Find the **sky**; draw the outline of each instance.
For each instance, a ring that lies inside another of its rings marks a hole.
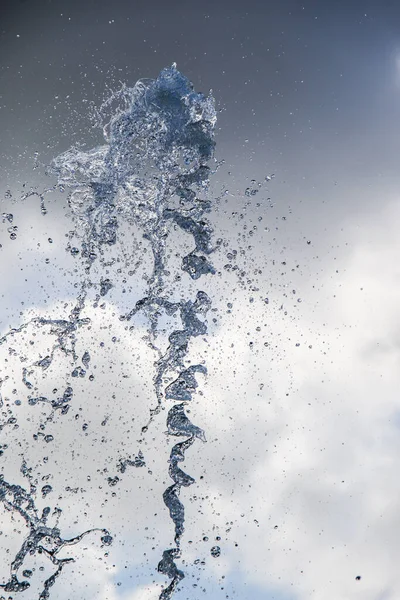
[[[17,236],[10,240],[9,221],[0,224],[0,313],[1,335],[34,316],[67,315],[85,277],[83,264],[65,250],[73,226],[63,194],[46,194],[47,215],[42,215],[37,195],[21,200],[21,194],[36,185],[39,191],[54,183],[44,169],[53,157],[77,144],[89,148],[102,143],[101,132],[91,127],[90,110],[123,82],[131,86],[140,78],[154,78],[172,62],[205,94],[211,89],[217,104],[216,158],[224,163],[212,177],[213,208],[209,218],[221,243],[213,258],[217,273],[194,282],[183,278],[182,289],[191,299],[200,288],[212,298],[213,311],[208,316],[208,335],[191,341],[189,360],[206,363],[208,376],[198,376],[199,388],[190,407],[192,421],[205,430],[207,443],[197,442],[188,450],[184,466],[197,482],[180,494],[187,514],[179,566],[187,573],[175,596],[180,599],[291,600],[398,600],[400,577],[395,559],[398,553],[400,485],[398,481],[400,420],[399,379],[400,335],[399,202],[400,100],[400,6],[390,1],[306,2],[219,1],[181,2],[27,0],[0,4],[0,190],[3,212],[13,213]],[[151,260],[140,232],[127,226],[121,230],[116,263],[107,269],[114,286],[100,307],[93,301],[85,308],[93,323],[77,335],[79,354],[90,348],[93,379],[74,380],[74,399],[68,415],[51,417],[47,405],[28,406],[18,353],[29,353],[30,363],[47,353],[50,337],[28,328],[24,336],[0,347],[4,419],[15,413],[18,427],[3,427],[1,444],[8,443],[1,468],[7,480],[26,485],[18,469],[24,457],[41,485],[49,481],[54,491],[36,504],[61,507],[60,530],[68,538],[93,527],[108,528],[115,540],[105,549],[97,532],[63,552],[77,561],[67,566],[51,590],[50,600],[154,600],[168,580],[156,570],[163,549],[173,545],[173,527],[161,497],[168,480],[168,456],[173,441],[166,434],[164,412],[154,421],[143,444],[140,431],[154,402],[152,383],[155,356],[145,343],[146,323],[138,317],[131,331],[118,318],[144,296]],[[27,533],[24,523],[1,507],[0,579],[9,578],[9,565]],[[44,395],[67,384],[68,361],[60,357],[39,383]],[[147,466],[127,469],[116,486],[108,485],[120,458],[137,455],[141,446]],[[30,591],[13,596],[32,597],[54,569],[45,559],[32,559],[35,570]],[[180,232],[170,232],[170,247],[181,250],[192,243]],[[54,436],[50,444],[33,437],[39,430]],[[95,266],[93,276],[98,281],[106,274]],[[222,549],[219,558],[209,552],[216,544]]]

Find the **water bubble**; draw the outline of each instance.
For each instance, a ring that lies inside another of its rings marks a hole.
[[[23,577],[30,578],[32,576],[33,572],[32,570],[26,569],[22,572]]]
[[[101,541],[104,545],[108,546],[112,544],[113,540],[113,537],[109,534],[107,534],[101,537]]]
[[[90,359],[90,355],[88,351],[85,351],[82,357],[82,361],[83,365],[87,368],[89,367]]]
[[[43,498],[47,496],[52,490],[52,486],[48,485],[46,485],[42,487],[41,490],[43,497]]]
[[[215,558],[219,557],[221,553],[221,550],[219,546],[213,546],[210,551],[211,556],[213,556]]]
[[[110,487],[112,487],[116,486],[119,481],[120,480],[118,476],[114,476],[116,477],[109,477],[108,476],[107,481]]]

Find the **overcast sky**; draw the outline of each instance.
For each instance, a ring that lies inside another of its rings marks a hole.
[[[228,190],[210,214],[216,237],[224,241],[214,258],[217,274],[192,282],[183,277],[182,288],[192,300],[199,288],[207,292],[216,310],[208,315],[209,335],[192,341],[189,356],[193,364],[204,361],[208,371],[191,406],[191,420],[206,431],[207,443],[196,442],[186,453],[185,469],[197,482],[180,494],[186,509],[186,529],[182,543],[185,577],[175,597],[183,599],[286,600],[398,600],[400,592],[399,554],[400,346],[399,189],[400,121],[400,5],[389,1],[278,1],[74,1],[27,0],[0,4],[0,187],[3,212],[13,212],[18,238],[11,240],[8,220],[0,225],[0,317],[2,334],[37,315],[67,316],[85,275],[81,263],[65,251],[72,224],[62,194],[46,195],[48,214],[42,216],[38,197],[12,203],[26,189],[54,184],[41,167],[33,169],[36,151],[40,165],[77,143],[90,147],[102,143],[101,132],[91,129],[89,110],[122,82],[132,85],[141,77],[155,77],[172,62],[205,94],[211,89],[218,105],[217,158],[226,162],[214,176],[212,195]],[[139,318],[130,332],[118,318],[144,296],[151,263],[139,233],[126,227],[117,249],[121,260],[106,275],[115,282],[102,307],[93,307],[94,289],[85,314],[92,319],[91,328],[78,331],[78,352],[91,351],[94,380],[74,379],[74,397],[69,414],[45,421],[51,410],[47,405],[28,406],[18,353],[28,354],[28,365],[45,355],[53,339],[31,328],[1,349],[2,394],[20,426],[3,428],[1,444],[8,444],[1,468],[9,482],[26,485],[18,470],[24,457],[38,480],[52,484],[53,492],[36,504],[63,508],[60,526],[63,537],[72,537],[92,527],[108,528],[114,536],[114,545],[104,548],[95,532],[64,554],[75,557],[51,590],[50,600],[156,600],[166,579],[155,571],[163,549],[173,546],[173,527],[161,497],[169,482],[167,461],[172,442],[165,435],[165,411],[156,419],[142,445],[140,432],[155,398],[151,387],[155,357],[144,342],[145,323]],[[1,508],[1,579],[9,578],[9,565],[27,532],[24,524]],[[66,387],[72,365],[60,357],[38,384],[44,395]],[[108,486],[107,477],[117,475],[117,461],[142,449],[147,466],[127,469],[115,487]],[[55,569],[43,558],[37,562],[29,598]],[[42,422],[53,442],[33,439]],[[170,243],[173,248],[192,243],[173,232]],[[224,268],[236,248],[238,271]],[[95,267],[93,276],[97,283],[106,273]],[[209,554],[215,544],[222,548],[219,558]],[[244,193],[248,186],[259,191],[251,197]]]

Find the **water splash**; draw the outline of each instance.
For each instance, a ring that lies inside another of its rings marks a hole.
[[[170,584],[161,592],[160,599],[169,600],[184,575],[175,562],[180,558],[180,543],[184,530],[184,506],[179,497],[182,487],[189,487],[195,480],[178,466],[196,439],[206,441],[203,430],[191,423],[185,412],[186,403],[191,401],[197,387],[196,374],[206,374],[206,366],[198,364],[187,366],[190,339],[207,333],[206,316],[212,302],[205,292],[198,291],[194,300],[186,299],[173,302],[167,297],[165,281],[169,274],[167,262],[167,242],[170,231],[176,227],[193,237],[194,248],[182,258],[181,270],[187,273],[193,281],[215,272],[209,257],[214,250],[211,225],[204,216],[211,211],[211,202],[207,198],[211,169],[208,163],[213,159],[216,112],[213,96],[195,92],[189,80],[179,72],[175,64],[162,70],[157,79],[139,80],[133,88],[125,86],[113,94],[95,113],[96,125],[101,125],[105,143],[87,151],[74,147],[55,158],[49,168],[49,173],[57,178],[57,184],[42,193],[33,191],[28,194],[39,196],[42,213],[46,214],[45,193],[56,190],[68,190],[68,202],[81,248],[70,247],[71,254],[81,256],[85,264],[87,277],[82,286],[82,291],[68,320],[33,319],[3,336],[0,343],[21,332],[30,324],[50,327],[50,333],[56,336],[56,341],[50,354],[24,369],[23,380],[29,390],[32,386],[29,380],[32,367],[47,370],[59,349],[77,361],[76,336],[78,329],[89,321],[81,317],[94,263],[105,264],[105,250],[116,244],[121,224],[128,223],[140,228],[152,251],[153,267],[146,294],[121,320],[129,321],[141,311],[149,322],[147,341],[158,357],[153,381],[157,403],[150,411],[150,419],[142,429],[143,436],[166,402],[177,401],[167,412],[168,435],[186,438],[173,446],[169,459],[169,476],[174,483],[164,491],[163,499],[175,528],[175,547],[165,550],[157,570],[171,579]],[[166,315],[179,318],[182,326],[169,334],[165,351],[158,347],[159,320],[163,310]],[[39,599],[48,598],[48,591],[65,564],[55,556],[63,546],[76,540],[62,540],[56,528],[51,534],[55,550],[47,554],[58,568],[51,583],[47,585]],[[18,554],[12,565],[11,578],[7,586],[17,585],[13,591],[23,591],[25,582],[17,583],[16,572],[22,564]],[[139,453],[138,457],[121,461],[119,471],[124,474],[127,465],[144,466],[143,454]],[[72,377],[84,377],[91,355],[86,351],[82,358],[83,367],[75,367]],[[111,280],[101,277],[99,298],[105,296],[113,286]],[[43,518],[29,519],[39,533],[45,530]],[[21,489],[15,491],[34,510],[33,500]],[[58,401],[50,401],[53,408],[66,407],[65,395]],[[41,534],[33,534],[33,548],[38,551]],[[40,396],[31,398],[31,403],[49,400]],[[117,476],[108,480],[111,486],[120,480]],[[104,529],[103,544],[111,537]],[[19,511],[19,500],[10,505]],[[116,104],[118,108],[109,116],[110,108]],[[67,395],[69,401],[73,395],[71,388]],[[166,378],[171,382],[165,387]]]
[[[50,589],[62,572],[65,565],[74,562],[74,558],[59,558],[58,554],[66,547],[78,544],[87,535],[94,532],[99,532],[103,534],[101,539],[104,545],[109,545],[113,542],[110,533],[105,529],[90,529],[70,539],[62,539],[58,524],[62,510],[56,507],[51,516],[55,517],[55,523],[52,527],[47,522],[52,509],[47,506],[39,513],[35,505],[35,498],[37,491],[37,482],[33,478],[30,470],[24,462],[20,470],[29,483],[29,492],[20,485],[7,483],[0,474],[0,500],[8,511],[17,513],[25,522],[30,531],[11,564],[9,581],[0,585],[5,592],[23,592],[29,589],[30,583],[26,578],[31,576],[31,571],[25,569],[22,574],[25,579],[19,580],[18,573],[28,556],[43,555],[56,567],[56,571],[44,582],[43,588],[39,595],[39,600],[48,600],[50,596]],[[41,490],[44,497],[51,491],[51,486],[44,486]]]

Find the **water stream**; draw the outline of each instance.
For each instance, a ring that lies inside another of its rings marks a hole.
[[[140,229],[152,252],[153,268],[147,279],[147,294],[120,316],[120,321],[131,322],[139,313],[145,317],[147,324],[146,342],[156,356],[153,381],[155,399],[141,433],[145,437],[154,420],[166,409],[167,434],[180,439],[172,447],[167,468],[172,483],[164,491],[163,498],[174,527],[174,546],[163,550],[157,569],[170,580],[158,596],[164,600],[170,599],[184,575],[179,563],[185,518],[183,489],[193,484],[195,479],[181,468],[186,453],[196,441],[206,442],[205,432],[189,420],[187,409],[198,386],[197,377],[207,373],[205,364],[188,364],[191,339],[207,333],[206,317],[212,302],[204,291],[198,290],[193,298],[173,300],[167,294],[165,281],[170,274],[167,249],[170,232],[176,228],[192,236],[194,247],[182,258],[180,270],[194,281],[215,272],[210,257],[215,248],[212,238],[212,228],[206,216],[210,211],[209,178],[216,163],[214,158],[216,113],[213,96],[195,92],[189,80],[173,66],[162,70],[156,79],[139,80],[133,87],[124,86],[103,103],[96,113],[96,121],[102,128],[105,143],[89,150],[74,147],[54,158],[47,171],[57,182],[43,192],[30,192],[39,196],[42,214],[46,214],[45,198],[47,193],[54,191],[66,192],[78,242],[69,251],[83,262],[85,276],[74,307],[68,318],[55,319],[38,316],[6,332],[0,340],[0,344],[8,344],[31,328],[46,331],[53,341],[48,354],[22,367],[22,378],[29,405],[48,404],[54,413],[66,414],[73,402],[74,390],[73,383],[53,399],[39,392],[29,378],[38,370],[46,371],[59,353],[68,356],[75,364],[71,378],[84,377],[91,361],[90,347],[80,357],[75,349],[80,330],[90,325],[90,318],[83,316],[88,290],[94,285],[91,276],[94,267],[103,268],[106,250],[116,245],[121,226],[128,224]],[[89,533],[99,531],[102,545],[112,544],[112,534],[105,528],[84,531],[71,539],[62,538],[57,522],[62,509],[46,507],[40,514],[34,502],[39,491],[33,470],[23,463],[21,471],[28,484],[24,487],[0,479],[0,498],[6,509],[21,516],[29,531],[11,564],[9,580],[0,585],[5,592],[14,593],[28,591],[31,572],[24,567],[27,555],[43,554],[54,566],[54,573],[46,580],[39,596],[40,600],[50,598],[50,589],[72,558],[60,559],[59,554],[66,546],[77,544]],[[159,322],[162,315],[175,318],[181,325],[168,333],[166,346],[161,343]],[[105,297],[114,284],[105,272],[101,279],[98,298]],[[140,449],[135,460],[126,459],[119,464],[121,474],[129,465],[137,467],[145,465]],[[10,408],[1,427],[13,426],[15,419]],[[38,433],[48,441],[43,427]],[[46,485],[39,490],[46,497]],[[50,515],[55,523],[49,525]],[[116,483],[109,477],[109,485]]]

